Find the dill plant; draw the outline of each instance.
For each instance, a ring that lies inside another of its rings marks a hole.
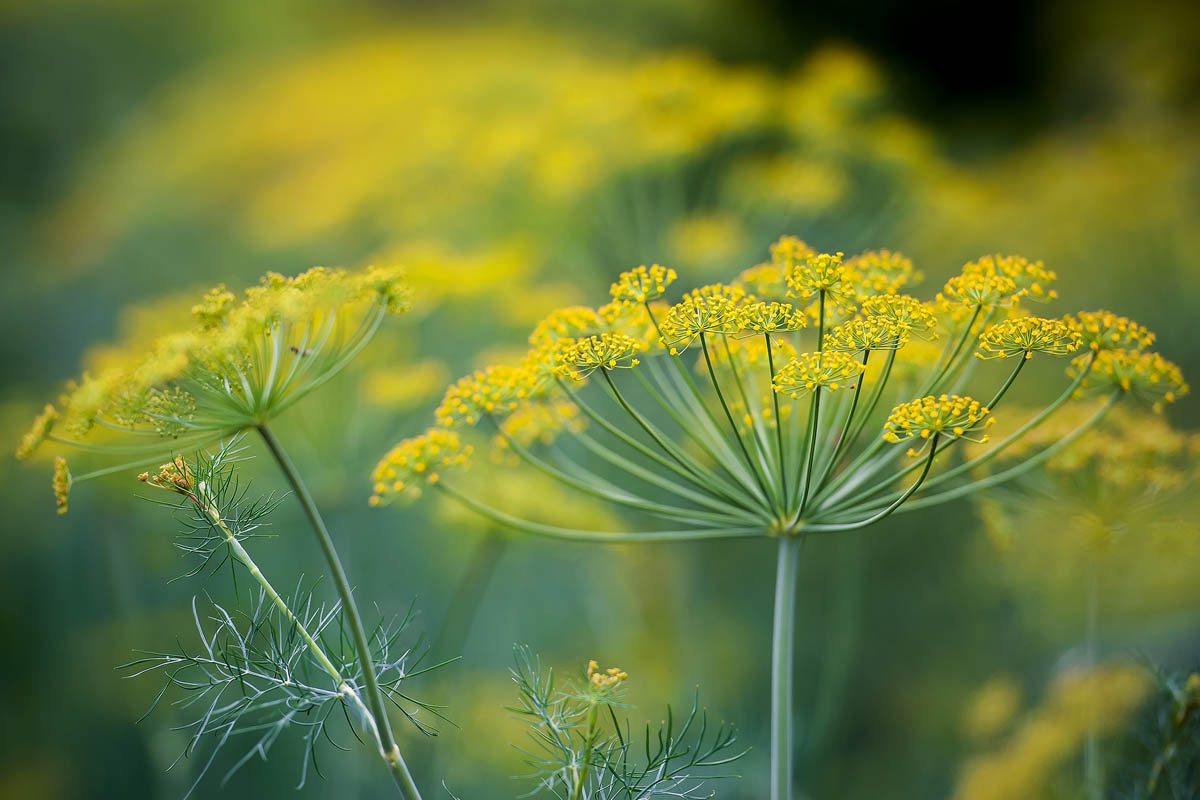
[[[352,271],[317,267],[290,278],[271,272],[240,298],[221,285],[207,293],[192,309],[191,320],[182,320],[154,342],[135,340],[109,354],[108,366],[69,385],[58,405],[48,405],[19,444],[17,458],[27,458],[44,445],[66,447],[118,462],[84,474],[72,474],[64,456],[56,455],[53,487],[60,513],[66,513],[71,486],[100,476],[157,464],[181,452],[206,448],[244,432],[256,433],[268,449],[302,507],[323,554],[356,657],[356,672],[343,672],[360,702],[367,707],[374,743],[403,794],[413,800],[420,796],[392,732],[386,687],[381,686],[372,644],[329,530],[302,477],[269,424],[282,413],[334,377],[367,346],[388,316],[408,311],[408,289],[398,268],[382,266]],[[184,469],[173,461],[177,478]]]
[[[793,797],[793,672],[799,555],[806,537],[868,529],[895,514],[934,507],[1017,478],[1052,458],[1095,425],[1124,396],[1146,401],[1158,409],[1188,391],[1178,368],[1149,349],[1154,336],[1137,323],[1104,311],[1050,318],[1029,314],[1025,306],[1055,300],[1054,271],[1020,256],[989,256],[969,263],[928,301],[904,293],[920,277],[909,258],[883,249],[854,256],[816,252],[800,239],[785,236],[772,246],[770,259],[727,282],[693,289],[673,304],[664,299],[677,273],[658,264],[621,273],[605,306],[560,308],[538,325],[529,337],[530,351],[519,363],[485,367],[450,386],[430,431],[398,443],[375,468],[373,505],[439,491],[510,529],[552,538],[591,543],[696,541],[704,539],[770,537],[778,542],[771,662],[771,798]],[[454,476],[486,442],[571,488],[653,518],[660,524],[632,530],[594,530],[546,524],[482,501],[460,487]],[[994,411],[1033,359],[1068,358],[1067,385],[1030,420],[986,449]],[[1070,432],[1000,471],[982,475],[982,468],[1083,393],[1102,394],[1100,408]],[[1010,363],[1006,375],[977,374],[993,362]],[[969,385],[982,387],[981,399],[963,394]]]
[[[686,714],[678,719],[669,706],[664,720],[656,730],[647,724],[640,735],[634,733],[629,721],[618,718],[616,709],[624,707],[622,693],[629,674],[617,667],[602,669],[595,660],[589,661],[580,679],[563,686],[557,683],[553,670],[543,668],[540,660],[525,647],[517,647],[511,676],[518,692],[519,704],[509,709],[530,726],[528,743],[521,748],[537,791],[544,791],[564,800],[651,800],[655,798],[712,798],[711,782],[734,776],[712,771],[730,765],[747,752],[736,748],[736,731],[725,723],[713,728],[697,697]]]

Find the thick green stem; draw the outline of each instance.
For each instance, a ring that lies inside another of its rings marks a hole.
[[[780,539],[778,552],[772,645],[771,722],[771,800],[791,800],[794,780],[793,749],[793,698],[796,596],[800,548],[802,541],[799,537],[789,536]]]
[[[420,800],[421,796],[393,735],[383,694],[378,681],[367,635],[345,571],[324,521],[312,497],[294,465],[272,432],[265,424],[256,428],[290,485],[304,510],[323,553],[340,599],[343,613],[353,638],[364,681],[366,698],[375,724],[382,756],[387,763],[402,794],[410,800]]]

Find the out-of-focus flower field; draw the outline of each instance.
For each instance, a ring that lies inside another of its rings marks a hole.
[[[525,539],[430,491],[420,502],[373,510],[371,470],[394,442],[425,430],[450,381],[483,365],[520,359],[531,329],[557,307],[600,304],[616,274],[640,264],[668,264],[691,289],[760,264],[782,233],[829,253],[888,248],[910,257],[931,295],[967,261],[989,253],[1021,253],[1057,272],[1062,304],[1046,316],[1109,306],[1154,330],[1156,348],[1194,381],[1200,373],[1200,9],[1188,2],[1025,4],[1015,38],[957,47],[962,76],[839,16],[837,25],[779,3],[681,2],[422,4],[23,0],[0,5],[0,240],[4,243],[0,290],[0,431],[13,450],[43,405],[81,372],[97,374],[173,330],[210,286],[252,286],[268,270],[292,276],[314,265],[403,268],[412,310],[386,325],[351,365],[275,422],[323,508],[363,604],[392,616],[413,608],[432,661],[462,657],[418,679],[420,699],[439,705],[438,737],[396,728],[425,797],[508,798],[528,792],[511,667],[516,643],[567,673],[595,660],[623,668],[632,717],[657,720],[666,704],[687,708],[698,685],[711,718],[734,723],[749,755],[729,767],[743,779],[713,784],[717,798],[766,798],[773,548],[762,540],[596,546]],[[1200,732],[1174,719],[1199,704],[1200,612],[1200,414],[1191,396],[1164,409],[1123,407],[1029,478],[994,493],[892,518],[873,529],[806,541],[800,568],[796,661],[798,798],[1200,798]],[[204,765],[202,752],[173,764],[188,740],[168,705],[142,720],[160,687],[113,671],[141,649],[165,649],[193,629],[191,599],[207,590],[172,542],[178,526],[128,469],[75,488],[67,515],[55,514],[50,447],[25,463],[0,459],[4,514],[0,547],[1,798],[182,798]],[[628,526],[623,510],[534,473],[493,466],[466,476],[474,496],[553,525],[614,530]],[[223,754],[194,797],[287,797],[301,775],[303,744],[283,736],[268,760],[252,760],[221,786],[236,756]],[[266,572],[319,577],[319,555],[296,504],[283,502],[254,548]],[[327,748],[298,797],[389,797],[368,755]],[[1032,363],[992,435],[1000,438],[1037,411],[1035,398],[1062,390],[1062,368]],[[257,491],[286,497],[286,488],[255,444],[242,471]],[[991,58],[1020,76],[1001,88],[970,85]],[[1062,439],[1092,406],[1039,429],[1031,448]],[[76,475],[106,464],[87,452],[71,462]],[[861,14],[896,14],[895,4],[862,2]]]

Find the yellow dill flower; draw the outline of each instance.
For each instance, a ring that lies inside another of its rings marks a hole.
[[[855,380],[863,371],[863,365],[847,353],[838,351],[820,351],[801,354],[777,372],[773,384],[776,391],[787,396],[797,399],[808,393],[822,388],[833,391],[843,388],[854,388],[849,382]]]
[[[802,240],[794,236],[784,235],[769,247],[772,264],[779,269],[781,278],[786,280],[786,276],[794,270],[804,265],[809,258],[816,256],[817,252]]]
[[[660,297],[665,293],[667,287],[677,279],[676,271],[654,263],[651,267],[640,266],[628,271],[621,273],[610,289],[610,294],[614,302],[620,304],[642,304]]]
[[[974,275],[986,277],[1002,276],[1011,279],[1021,294],[1039,302],[1051,301],[1057,297],[1057,291],[1049,287],[1058,279],[1056,273],[1046,268],[1042,261],[1033,262],[1022,256],[1012,256],[990,255],[964,265],[962,272],[965,275]]]
[[[608,371],[639,366],[640,360],[636,357],[641,348],[641,344],[627,335],[612,333],[604,333],[599,335],[575,340],[558,354],[556,373],[559,377],[565,377],[578,381],[584,380],[598,369]]]
[[[440,478],[441,470],[467,466],[474,448],[462,444],[456,432],[442,428],[432,428],[422,435],[402,441],[380,460],[372,473],[373,493],[369,503],[375,507],[399,496],[414,498],[420,495],[424,483],[436,483]]]
[[[545,347],[563,339],[571,339],[594,334],[607,328],[607,323],[596,310],[585,306],[570,306],[553,311],[535,327],[529,337],[529,344],[535,348]]]
[[[797,331],[807,326],[807,318],[790,304],[775,302],[753,301],[740,307],[734,325],[739,331],[760,334]]]
[[[849,321],[836,327],[824,337],[824,348],[833,351],[858,352],[873,350],[896,350],[906,343],[908,335],[905,329],[884,317],[878,316],[870,316]]]
[[[843,254],[839,252],[834,254],[818,254],[810,256],[801,264],[796,264],[787,272],[788,296],[802,299],[806,299],[822,293],[827,301],[836,309],[847,310],[853,309],[857,302],[857,294],[853,285],[847,281],[847,276],[842,262]]]
[[[1077,326],[1068,320],[1049,319],[1036,317],[1021,317],[1002,321],[986,328],[980,336],[978,358],[984,359],[1020,356],[1030,360],[1035,352],[1058,356],[1068,355],[1080,349],[1082,338]]]
[[[852,286],[860,299],[878,295],[892,295],[911,283],[915,283],[921,280],[921,273],[915,270],[912,261],[901,254],[885,249],[873,251],[866,251],[845,261],[843,267],[846,282]]]
[[[672,355],[678,355],[690,347],[702,333],[725,334],[735,332],[739,313],[737,293],[742,290],[731,287],[706,287],[688,294],[680,303],[672,306],[660,324],[661,334],[660,343]]]
[[[441,404],[435,412],[435,418],[441,427],[474,426],[486,415],[505,415],[514,409],[518,401],[528,394],[528,386],[525,380],[526,372],[517,368],[502,366],[490,366],[459,379],[448,388]]]
[[[1190,390],[1179,367],[1155,352],[1141,352],[1129,350],[1100,350],[1093,355],[1085,354],[1075,357],[1067,370],[1068,377],[1074,378],[1078,376],[1090,359],[1094,359],[1090,370],[1083,380],[1082,389],[1111,387],[1146,402],[1158,413],[1165,406],[1188,394]]]
[[[23,460],[29,458],[33,453],[45,440],[49,435],[59,417],[57,410],[52,404],[46,404],[41,414],[36,417],[28,431],[24,434],[15,452],[16,459]]]
[[[236,306],[238,298],[226,288],[224,283],[208,291],[199,304],[192,306],[191,311],[192,315],[197,321],[202,329],[211,329],[219,326]]]
[[[614,667],[602,670],[596,660],[590,660],[586,669],[586,677],[589,685],[594,689],[605,693],[610,692],[628,679],[628,674],[619,668]]]
[[[190,468],[182,456],[177,456],[171,461],[160,465],[156,473],[143,472],[138,476],[138,480],[156,488],[164,489],[184,493],[191,493],[194,482],[194,477]]]
[[[577,405],[562,397],[548,397],[542,401],[522,403],[502,421],[501,427],[504,437],[497,437],[497,445],[506,446],[506,437],[526,447],[536,443],[551,444],[562,432],[581,433],[586,427],[586,422]]]
[[[973,697],[964,717],[963,725],[969,737],[976,740],[984,740],[991,739],[1008,727],[1020,711],[1022,695],[1020,685],[1011,676],[999,676],[986,682]]]
[[[172,452],[184,446],[202,447],[235,432],[264,424],[334,376],[370,341],[386,316],[408,310],[408,290],[399,269],[371,267],[354,271],[316,267],[290,279],[271,272],[238,300],[221,286],[209,293],[194,307],[190,325],[184,320],[152,342],[139,337],[123,347],[107,350],[105,369],[69,385],[59,405],[61,420],[51,433],[45,412],[20,449],[26,457],[41,437],[64,444],[84,446],[80,440],[100,426],[110,437],[86,445],[95,450],[119,452],[146,460],[162,454],[170,438]],[[134,444],[114,441],[112,434],[134,440]]]
[[[1042,796],[1060,768],[1078,753],[1090,735],[1111,733],[1125,726],[1137,711],[1150,688],[1149,676],[1144,668],[1126,665],[1104,665],[1084,671],[1069,672],[1056,679],[1040,706],[1029,713],[1012,735],[993,751],[973,758],[965,765],[953,795],[953,800],[1004,800]]]
[[[747,269],[740,273],[735,280],[734,284],[744,289],[748,294],[758,298],[763,298],[776,301],[786,299],[787,294],[786,271],[777,263],[763,263]]]
[[[69,504],[69,495],[73,481],[67,462],[62,456],[56,456],[54,460],[54,468],[52,482],[52,487],[58,515],[64,515],[68,512]]]
[[[884,439],[891,443],[899,443],[917,438],[928,439],[935,435],[946,438],[959,439],[982,443],[989,439],[984,432],[994,423],[988,408],[972,398],[964,396],[943,394],[939,396],[928,396],[907,402],[894,407],[885,424]]]
[[[910,296],[895,294],[881,294],[871,297],[863,298],[860,310],[866,317],[877,317],[887,321],[906,332],[920,336],[927,335],[932,338],[937,336],[934,331],[937,325],[937,317],[928,305]]]
[[[1088,312],[1080,312],[1066,318],[1077,324],[1084,342],[1090,350],[1144,350],[1154,343],[1156,336],[1143,326],[1127,318],[1105,310]]]
[[[963,274],[950,278],[936,297],[937,302],[944,310],[988,310],[995,307],[1007,307],[1016,304],[1023,293],[1012,278],[1003,275],[964,271]]]

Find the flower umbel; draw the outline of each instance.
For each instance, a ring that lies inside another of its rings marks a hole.
[[[977,357],[984,359],[1018,356],[1029,359],[1036,353],[1058,356],[1068,355],[1079,349],[1082,338],[1076,326],[1067,321],[1034,317],[1020,317],[1003,321],[985,329],[981,336]]]
[[[574,341],[558,354],[556,374],[562,377],[577,381],[583,381],[597,370],[611,371],[617,369],[630,369],[639,365],[641,361],[636,357],[642,348],[639,342],[624,334],[606,333]]]
[[[834,350],[828,350],[802,354],[781,369],[775,377],[774,386],[776,391],[792,398],[799,398],[818,389],[826,389],[833,391],[846,387],[853,388],[850,382],[856,379],[864,370],[863,365],[847,353]]]
[[[990,410],[971,397],[944,394],[939,396],[929,396],[896,406],[889,416],[885,426],[884,439],[893,444],[917,438],[927,439],[933,436],[968,440],[981,443],[988,441],[985,432],[995,421],[990,417]]]
[[[106,367],[69,385],[55,412],[48,406],[18,447],[19,455],[27,457],[44,442],[122,455],[134,466],[148,464],[184,447],[201,448],[245,429],[263,425],[333,377],[370,341],[386,316],[407,310],[407,291],[398,268],[374,267],[353,271],[317,267],[290,279],[271,272],[239,299],[220,285],[193,307],[191,320],[179,320],[154,342],[137,339],[105,352]],[[91,477],[91,473],[75,477],[78,482]],[[104,437],[93,435],[102,428]]]

